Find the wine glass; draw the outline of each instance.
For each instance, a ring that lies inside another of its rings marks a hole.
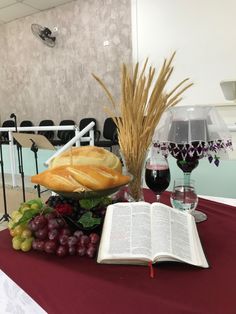
[[[145,180],[148,187],[156,194],[157,202],[160,202],[160,196],[162,192],[166,190],[169,185],[170,181],[170,172],[167,158],[164,156],[160,154],[156,154],[155,157],[148,158],[146,162],[145,169]]]
[[[192,215],[194,216],[196,222],[200,222],[206,220],[207,218],[206,214],[203,213],[197,210],[196,209],[196,208],[198,204],[198,197],[196,193],[195,186],[195,181],[191,179],[188,178],[188,180],[186,183],[186,178],[179,178],[174,180],[174,183],[172,192],[170,198],[171,203],[173,208],[179,209],[180,210],[187,211]]]

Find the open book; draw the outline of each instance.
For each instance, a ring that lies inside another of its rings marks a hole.
[[[98,255],[98,263],[121,264],[142,264],[155,263],[159,261],[172,261],[185,262],[196,266],[200,266],[205,268],[209,267],[200,242],[194,217],[187,213],[172,208],[164,204],[160,203],[132,202],[134,203],[117,203],[108,206],[104,223],[102,235]]]

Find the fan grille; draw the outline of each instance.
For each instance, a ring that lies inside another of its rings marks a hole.
[[[46,27],[44,27],[38,24],[32,24],[31,27],[32,33],[45,44],[50,47],[54,47],[55,45],[56,37],[51,35],[53,34],[52,33],[50,29]]]

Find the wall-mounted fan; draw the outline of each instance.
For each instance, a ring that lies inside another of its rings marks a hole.
[[[32,33],[46,45],[50,47],[54,47],[55,45],[56,39],[55,34],[53,34],[51,30],[49,28],[41,26],[42,25],[36,24],[32,24],[31,27]]]

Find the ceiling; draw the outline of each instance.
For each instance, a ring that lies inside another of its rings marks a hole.
[[[0,24],[3,24],[8,23],[14,20],[34,14],[60,5],[74,1],[75,0],[0,0]]]

